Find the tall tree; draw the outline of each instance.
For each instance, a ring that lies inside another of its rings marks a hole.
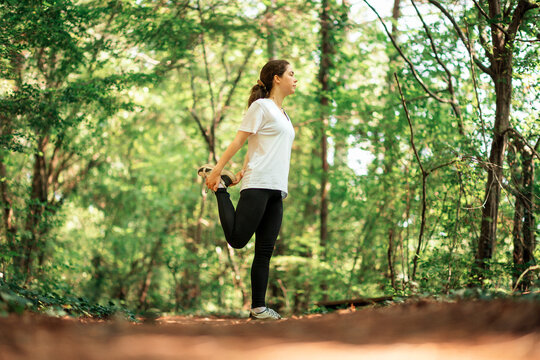
[[[520,283],[517,283],[521,275],[531,266],[535,265],[534,251],[536,247],[535,227],[534,208],[535,210],[534,181],[534,154],[540,143],[539,139],[534,148],[529,148],[525,145],[523,140],[515,134],[511,132],[512,146],[509,157],[509,162],[511,166],[512,177],[512,187],[515,195],[514,216],[513,239],[513,260],[514,264],[513,285],[514,288],[518,287],[523,291],[529,289],[532,283],[533,279],[532,273],[525,276]]]
[[[397,142],[393,141],[384,141],[384,170],[385,178],[390,179],[395,163],[395,159]],[[395,249],[394,236],[395,230],[393,227],[389,230],[388,239],[388,255],[387,253],[389,274],[392,287],[397,290],[395,279],[394,253]],[[399,55],[394,49],[389,57],[389,69],[386,80],[386,84],[389,94],[395,94],[395,83],[393,76]],[[399,30],[397,26],[401,13],[400,8],[401,0],[394,0],[392,12],[392,21],[393,19],[391,34],[397,40]],[[386,194],[387,197],[379,204],[380,213],[383,214],[386,207],[389,210],[394,209],[396,205],[387,206],[387,199],[394,196],[389,190]],[[393,136],[391,129],[393,122],[390,120],[388,126],[384,126],[384,139],[392,140]],[[394,104],[390,103],[386,111],[390,116],[387,118],[392,119],[391,113],[394,111]],[[393,220],[393,213],[389,217]]]
[[[318,78],[321,88],[321,92],[319,100],[321,105],[320,134],[321,181],[320,184],[320,243],[324,254],[328,236],[328,194],[329,190],[328,173],[329,169],[328,160],[328,141],[327,134],[329,110],[328,112],[330,85],[330,72],[333,65],[332,57],[335,50],[331,36],[330,3],[333,0],[323,0],[321,3],[320,24],[321,30],[321,54]]]
[[[99,135],[99,127],[92,128],[87,125],[93,121],[95,126],[124,105],[116,101],[116,90],[130,82],[128,76],[97,74],[105,62],[97,62],[98,54],[108,46],[107,42],[112,23],[120,11],[118,6],[104,7],[97,3],[92,5],[76,4],[71,1],[54,1],[45,3],[23,2],[5,2],[0,5],[1,20],[0,27],[7,36],[2,37],[2,48],[7,50],[7,57],[3,60],[2,77],[13,81],[13,86],[8,96],[0,99],[1,134],[4,141],[0,157],[0,173],[7,175],[1,181],[4,232],[12,255],[14,275],[18,274],[27,280],[31,279],[36,259],[42,264],[47,246],[47,236],[50,232],[55,214],[89,171],[100,163],[99,156],[87,150],[95,144]],[[20,173],[16,164],[23,157],[27,157],[32,165],[29,177],[29,194],[17,192],[17,184],[26,182],[24,176],[27,172]],[[85,138],[79,136],[86,126],[90,135]],[[96,30],[89,33],[89,27]]]
[[[267,52],[267,56],[269,60],[276,59],[277,57],[276,38],[275,34],[276,0],[271,0],[267,7],[265,16],[264,21],[266,36]]]
[[[330,186],[329,179],[328,145],[328,135],[329,119],[332,113],[330,103],[332,92],[336,85],[336,79],[332,79],[332,73],[335,69],[340,44],[343,40],[343,32],[348,16],[349,6],[347,1],[343,1],[340,7],[332,0],[324,0],[321,2],[320,21],[320,58],[318,80],[320,85],[319,102],[321,106],[319,127],[320,145],[321,172],[320,191],[320,244],[324,255],[328,239],[328,224],[329,190]]]
[[[500,0],[489,0],[487,13],[481,5],[473,1],[479,16],[482,20],[477,23],[477,35],[481,46],[484,50],[485,55],[483,59],[478,57],[471,44],[454,17],[442,3],[436,0],[428,0],[429,3],[437,7],[451,23],[459,38],[465,46],[477,67],[492,78],[495,90],[495,115],[489,159],[487,167],[487,180],[485,188],[482,212],[481,227],[475,259],[475,269],[481,270],[489,268],[488,262],[492,257],[496,238],[497,220],[502,180],[504,156],[507,144],[508,133],[511,129],[510,124],[510,107],[512,95],[513,59],[517,33],[524,19],[527,12],[540,6],[525,0],[511,1],[502,6]],[[454,94],[452,85],[452,77],[438,57],[438,61],[448,74],[448,89],[453,99],[449,101],[441,99],[427,88],[414,69],[414,64],[398,49],[404,60],[408,62],[416,79],[423,88],[431,97],[448,102],[453,106],[457,117],[461,118],[459,109],[455,106]],[[487,39],[484,26],[486,22],[490,29],[491,41]],[[422,19],[426,33],[433,45],[432,39],[428,29]],[[478,277],[482,278],[481,274],[477,272]],[[489,65],[484,64],[488,61]]]
[[[479,17],[486,20],[477,23],[477,35],[486,56],[482,59],[477,57],[472,46],[456,21],[446,7],[436,0],[427,0],[438,8],[449,20],[458,36],[468,50],[476,65],[493,80],[495,92],[495,116],[488,164],[486,168],[487,175],[482,212],[481,227],[475,259],[475,265],[474,272],[479,279],[483,279],[482,270],[487,269],[491,258],[496,241],[497,222],[503,173],[504,156],[507,145],[508,133],[511,129],[510,122],[510,108],[512,96],[513,61],[517,33],[528,11],[539,7],[539,5],[525,0],[513,1],[503,4],[498,0],[489,0],[487,13],[480,4],[474,1]],[[491,41],[486,37],[484,26],[486,22],[490,29]],[[484,64],[487,59],[489,65]]]
[[[488,15],[481,6],[475,2],[479,12],[485,17],[489,24],[491,32],[491,44],[485,39],[483,29],[479,29],[479,36],[490,64],[489,68],[478,62],[481,69],[491,77],[494,85],[496,98],[495,116],[485,190],[484,205],[482,212],[481,229],[476,256],[476,264],[485,270],[488,266],[487,261],[492,258],[493,250],[496,240],[497,222],[502,181],[504,156],[507,144],[508,132],[510,128],[510,110],[512,95],[513,63],[514,51],[517,33],[527,12],[540,6],[539,4],[523,0],[518,1],[516,6],[514,1],[504,4],[499,0],[488,0]],[[454,21],[456,31],[460,34],[460,38],[465,42],[465,38]],[[428,0],[442,10],[443,9],[436,0]],[[506,6],[505,10],[502,5]]]

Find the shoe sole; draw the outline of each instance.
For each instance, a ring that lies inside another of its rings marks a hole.
[[[253,320],[262,321],[273,320],[271,321],[280,320],[282,319],[282,317],[276,318],[269,317],[263,318],[259,318],[254,315],[250,311],[249,318],[249,319]]]

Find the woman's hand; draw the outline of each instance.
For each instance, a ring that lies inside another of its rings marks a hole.
[[[244,170],[242,170],[237,173],[236,173],[235,177],[236,175],[236,181],[231,184],[230,186],[233,186],[238,184],[242,179],[244,175]]]
[[[211,190],[215,192],[218,188],[219,184],[221,180],[221,176],[220,171],[216,171],[216,167],[207,175],[206,180],[206,186]]]
[[[225,167],[228,162],[236,153],[243,145],[251,133],[238,130],[235,138],[228,147],[210,174],[206,178],[206,184],[209,189],[215,192],[218,188],[219,184],[221,180],[221,170]]]

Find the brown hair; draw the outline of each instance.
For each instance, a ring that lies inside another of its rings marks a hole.
[[[259,77],[258,84],[252,87],[248,101],[248,108],[255,100],[262,98],[266,98],[270,94],[273,84],[273,79],[275,75],[282,76],[285,72],[289,62],[285,60],[270,60],[265,64],[261,70]]]

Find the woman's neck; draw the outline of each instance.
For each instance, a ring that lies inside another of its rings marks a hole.
[[[273,100],[280,109],[282,109],[282,105],[284,97],[282,94],[276,91],[277,92],[272,92],[269,96],[269,98]]]

